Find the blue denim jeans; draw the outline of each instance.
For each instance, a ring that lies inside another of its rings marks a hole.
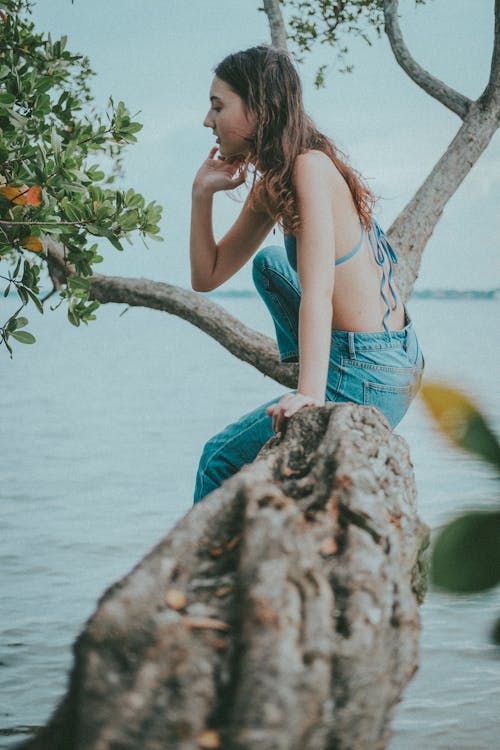
[[[424,360],[411,322],[406,314],[405,327],[399,331],[363,333],[332,330],[331,347],[326,394],[326,401],[351,402],[375,406],[382,412],[391,426],[395,427],[403,417],[418,389],[423,371]],[[240,418],[208,441],[204,448],[197,473],[194,499],[195,503],[221,485],[224,480],[238,471],[243,465],[253,461],[261,448],[273,435],[271,417],[265,413],[265,407],[280,400],[281,395]],[[269,310],[274,322],[281,361],[298,361],[298,319],[301,293],[297,274],[290,265],[283,247],[271,246],[258,251],[253,262],[253,276],[255,285]]]

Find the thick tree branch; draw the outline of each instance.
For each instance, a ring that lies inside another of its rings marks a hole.
[[[252,365],[261,372],[286,387],[295,388],[298,380],[298,364],[282,364],[279,359],[276,344],[271,338],[246,326],[216,303],[203,295],[170,284],[143,279],[125,278],[94,275],[91,290],[92,298],[102,303],[119,303],[156,309],[175,315],[194,325],[217,341],[237,358]],[[62,252],[54,241],[50,241],[48,248],[48,259],[51,276],[59,280],[73,273],[75,268],[65,262]]]
[[[418,664],[420,566],[428,531],[416,514],[416,486],[406,443],[387,426],[377,409],[351,404],[329,404],[321,409],[304,409],[291,419],[282,438],[270,440],[257,458],[184,516],[170,533],[128,575],[105,593],[74,647],[75,662],[67,695],[47,727],[21,747],[25,750],[192,750],[213,747],[235,750],[383,750],[388,744],[392,711]]]
[[[486,107],[474,102],[464,122],[448,147],[413,197],[400,213],[387,232],[390,240],[398,250],[400,262],[396,268],[396,276],[399,290],[404,300],[408,300],[418,273],[423,252],[448,201],[456,191],[488,145],[499,126],[499,107],[490,105]]]
[[[414,82],[421,87],[424,91],[454,112],[463,120],[466,116],[472,102],[467,97],[456,91],[426,71],[414,60],[404,42],[398,19],[398,0],[384,0],[385,31],[388,37],[394,54],[398,63]]]
[[[287,50],[287,35],[282,13],[280,7],[279,0],[263,0],[264,9],[263,9],[267,16],[270,28],[272,45]]]
[[[494,39],[492,58],[489,81],[483,94],[480,99],[481,102],[487,105],[491,103],[498,107],[500,106],[500,0],[495,0],[495,16]]]

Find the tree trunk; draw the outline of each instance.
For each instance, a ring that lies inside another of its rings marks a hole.
[[[266,13],[270,29],[271,39],[272,46],[280,48],[287,49],[287,37],[286,30],[280,6],[279,0],[263,0],[263,6],[262,10]]]
[[[106,592],[75,646],[75,662],[67,695],[48,726],[22,746],[25,750],[192,750],[200,747],[233,750],[379,750],[386,747],[393,708],[418,664],[418,560],[428,532],[416,515],[414,475],[405,441],[391,431],[377,409],[346,404],[330,404],[318,409],[304,409],[289,421],[284,438],[270,440],[257,459],[192,509],[132,572]]]
[[[495,22],[493,52],[488,83],[484,91],[477,101],[472,101],[433,76],[421,67],[412,57],[404,42],[398,20],[398,0],[384,0],[385,29],[397,62],[413,80],[426,92],[461,117],[463,124],[450,144],[420,187],[389,228],[388,237],[398,250],[400,261],[395,273],[399,290],[405,302],[409,299],[419,272],[423,253],[448,201],[452,197],[490,142],[500,125],[500,0],[495,0]]]
[[[388,234],[390,240],[398,250],[401,262],[396,266],[395,273],[400,293],[405,301],[409,299],[419,272],[423,253],[447,203],[488,145],[500,124],[499,114],[500,110],[492,107],[485,110],[475,102],[457,134],[424,182],[390,227]]]

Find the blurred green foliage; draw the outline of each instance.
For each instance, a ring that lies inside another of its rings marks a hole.
[[[440,532],[433,547],[431,569],[432,580],[437,585],[455,593],[472,593],[485,590],[497,585],[500,581],[500,511],[473,511],[454,519]],[[500,444],[484,416],[466,395],[446,385],[435,383],[426,383],[422,389],[422,395],[425,403],[441,431],[454,445],[481,458],[500,473]],[[494,626],[493,639],[500,644],[500,619]]]
[[[143,238],[161,240],[159,225],[162,209],[155,201],[146,203],[144,197],[132,189],[117,190],[112,185],[121,173],[123,147],[135,142],[142,125],[133,119],[123,102],[116,103],[110,98],[107,112],[103,115],[95,110],[88,82],[93,74],[87,57],[67,51],[65,37],[57,40],[36,31],[30,16],[30,0],[3,0],[0,16],[0,278],[5,284],[4,297],[16,292],[20,305],[4,323],[0,322],[0,341],[12,356],[12,342],[33,343],[35,339],[25,328],[29,323],[23,311],[29,304],[44,312],[39,280],[48,268],[48,250],[51,246],[60,249],[66,263],[75,269],[67,282],[64,274],[52,275],[55,289],[66,303],[70,322],[76,326],[94,319],[98,303],[90,299],[91,278],[95,265],[102,261],[95,238],[106,238],[116,250],[123,250],[123,241],[138,231]]]

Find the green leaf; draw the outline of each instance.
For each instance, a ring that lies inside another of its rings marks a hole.
[[[2,105],[6,106],[15,103],[16,99],[16,98],[13,94],[5,92],[6,93],[0,93],[0,105]]]
[[[37,79],[36,88],[38,92],[42,93],[46,92],[53,87],[54,82],[52,77],[48,76],[43,76]]]
[[[123,247],[116,236],[111,231],[107,230],[101,230],[101,232],[102,236],[106,237],[117,250],[122,251],[123,251]]]
[[[29,300],[28,295],[28,290],[23,287],[19,286],[16,288],[18,295],[23,303],[23,304],[27,304]]]
[[[441,532],[433,548],[431,574],[436,585],[454,592],[464,593],[481,591],[492,587],[500,582],[500,512],[472,512],[454,520]]]
[[[77,327],[80,325],[80,320],[77,314],[71,309],[69,309],[68,312],[68,318],[71,324]]]
[[[17,276],[19,272],[22,260],[23,259],[21,255],[20,255],[17,262],[13,275],[15,279]]]
[[[145,204],[145,200],[141,194],[135,193],[133,189],[129,189],[125,195],[125,206],[129,208],[143,208]]]
[[[24,327],[28,324],[29,320],[25,317],[20,316],[16,318],[15,317],[16,329],[19,329]]]
[[[71,291],[79,291],[88,292],[92,283],[92,278],[84,278],[75,276],[71,276],[68,281]]]
[[[60,205],[69,221],[79,222],[86,218],[85,211],[84,207],[80,204],[75,201],[71,202],[64,198]]]
[[[3,340],[6,347],[8,351],[11,358],[13,353],[12,349],[8,342],[8,335],[5,331],[3,335]]]
[[[93,170],[87,170],[87,173],[90,178],[94,181],[100,181],[104,179],[106,175],[103,171],[95,167],[91,169]]]
[[[27,293],[37,308],[40,313],[43,314],[44,310],[43,305],[41,301],[33,291],[29,289],[26,289]],[[27,299],[26,302],[28,301]]]
[[[36,342],[36,338],[30,333],[26,331],[20,331],[14,330],[16,331],[11,332],[11,336],[19,342],[25,344],[32,344]]]

